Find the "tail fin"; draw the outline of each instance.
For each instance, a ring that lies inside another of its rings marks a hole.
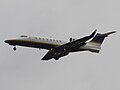
[[[89,36],[90,38],[94,37],[95,33],[96,35],[97,29],[95,29],[95,31]]]
[[[97,33],[95,37],[89,42],[93,42],[98,43],[101,45],[103,42],[105,38],[105,37],[109,37],[107,36],[113,33],[116,33],[116,31],[114,31],[112,32],[105,33],[103,34]]]

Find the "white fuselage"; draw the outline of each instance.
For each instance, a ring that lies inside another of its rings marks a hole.
[[[21,46],[23,46],[36,48],[40,48],[50,50],[54,48],[62,45],[68,43],[67,41],[58,40],[45,38],[35,37],[21,36],[20,38],[7,40],[4,42],[11,44],[9,45],[18,46],[16,45]],[[89,51],[93,52],[98,53],[100,49],[101,49],[100,44],[92,42],[86,42],[86,44],[76,50],[71,51],[73,52],[80,51]]]

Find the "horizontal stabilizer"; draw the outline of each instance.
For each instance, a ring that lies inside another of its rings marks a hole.
[[[104,33],[103,35],[107,36],[111,34],[116,33],[116,31],[111,31],[113,32]]]

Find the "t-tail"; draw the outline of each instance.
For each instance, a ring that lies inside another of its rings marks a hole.
[[[101,46],[105,38],[105,37],[109,37],[107,36],[114,33],[116,33],[116,31],[112,31],[112,32],[105,33],[103,34],[97,33],[93,39],[85,45],[87,46],[89,51],[97,53],[99,53],[99,52],[101,48]]]

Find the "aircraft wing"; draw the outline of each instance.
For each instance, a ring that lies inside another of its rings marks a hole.
[[[48,60],[53,58],[54,52],[53,54],[52,50],[48,51],[47,54],[40,60]]]
[[[57,47],[52,50],[48,51],[48,53],[41,59],[44,60],[48,60],[56,56],[54,55],[57,54],[58,54],[58,57],[64,56],[68,54],[72,49],[76,49],[86,44],[85,43],[85,42],[92,38],[92,36],[93,38],[96,32],[96,29],[91,35],[83,37],[83,38],[78,39],[71,42],[69,42],[60,46]]]
[[[66,49],[70,49],[68,48],[72,47],[70,48],[75,47],[79,45],[81,45],[79,47],[85,44],[85,42],[92,38],[92,36],[93,38],[97,30],[95,30],[91,35],[83,37],[83,38],[78,39],[71,42],[69,42],[56,48],[56,49],[60,49],[58,50],[65,48]]]

